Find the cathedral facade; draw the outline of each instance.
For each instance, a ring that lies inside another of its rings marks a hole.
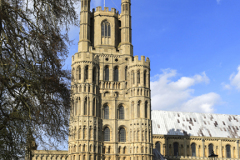
[[[101,7],[97,7],[96,10],[90,11],[90,0],[81,0],[80,34],[78,46],[78,51],[72,58],[72,94],[73,106],[71,114],[70,123],[69,149],[68,153],[70,160],[98,160],[102,159],[113,160],[148,160],[152,159],[152,137],[150,111],[151,111],[150,90],[150,61],[143,56],[139,60],[138,56],[133,57],[133,47],[131,41],[131,5],[130,0],[122,0],[121,15],[114,8],[110,11],[106,6],[103,11]]]
[[[219,155],[219,159],[239,159],[240,150],[239,152],[240,125],[236,124],[240,118],[239,116],[234,117],[230,122],[226,119],[226,126],[221,126],[217,116],[211,115],[200,115],[196,117],[194,113],[193,114],[158,111],[151,111],[150,70],[150,62],[149,58],[133,56],[131,20],[131,0],[121,0],[121,14],[113,8],[110,11],[107,6],[103,8],[99,7],[90,11],[90,0],[81,0],[80,25],[80,30],[78,46],[78,52],[72,56],[72,73],[71,90],[72,106],[69,125],[69,138],[68,151],[49,151],[33,150],[33,160],[153,160],[168,159],[170,160],[207,159],[212,150]],[[211,132],[209,126],[214,126],[215,131]]]

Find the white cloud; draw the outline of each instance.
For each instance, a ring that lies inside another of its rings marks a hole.
[[[232,88],[230,84],[225,84],[224,82],[222,83],[221,84],[223,88],[224,89],[229,90],[233,89]]]
[[[230,82],[230,84],[226,84],[223,82],[222,84],[223,88],[229,90],[233,89],[233,88],[238,90],[239,92],[240,90],[240,66],[238,66],[237,71],[238,69],[238,73],[232,73],[229,78]]]
[[[212,113],[214,110],[214,105],[218,103],[221,98],[220,97],[218,94],[212,92],[210,93],[204,94],[200,96],[195,97],[189,100],[181,106],[183,111],[200,112]]]
[[[240,91],[240,66],[238,66],[238,70],[237,68],[238,72],[236,75],[235,73],[231,74],[230,79],[229,77],[231,86],[235,87],[236,89]]]
[[[162,110],[160,109],[169,110],[183,111],[196,112],[213,112],[213,108],[220,99],[219,95],[215,93],[209,93],[201,95],[197,97],[193,97],[192,94],[194,93],[194,89],[190,88],[197,84],[201,83],[205,83],[205,84],[209,83],[210,79],[206,76],[205,72],[196,75],[192,77],[182,77],[175,81],[173,81],[170,79],[176,77],[178,71],[169,69],[165,69],[162,74],[154,76],[153,79],[156,79],[155,80],[151,82],[152,104],[152,109]]]
[[[220,5],[221,0],[216,0],[218,5],[219,3]]]

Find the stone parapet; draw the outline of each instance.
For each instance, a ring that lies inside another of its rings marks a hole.
[[[60,150],[59,151],[53,150],[34,150],[32,154],[33,154],[32,160],[49,160],[47,159],[56,160],[68,160],[68,151],[64,151]]]

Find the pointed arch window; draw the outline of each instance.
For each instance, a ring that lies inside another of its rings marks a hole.
[[[95,116],[96,104],[96,99],[94,97],[93,102],[92,115]]]
[[[71,111],[71,115],[74,116],[74,112],[75,108],[74,110],[75,106],[74,100],[72,100],[71,103],[71,108],[72,106]]]
[[[93,70],[92,75],[92,79],[93,83],[95,83],[96,85],[96,80],[97,76],[96,71],[96,67],[94,67]]]
[[[148,101],[146,101],[145,104],[145,118],[148,118]]]
[[[84,76],[85,82],[88,78],[88,66],[85,66],[84,72]]]
[[[105,81],[109,81],[109,66],[105,66],[104,71],[104,75],[105,75],[104,79]]]
[[[178,146],[179,146],[177,142],[176,141],[173,145],[174,149],[174,156],[179,156]]]
[[[135,75],[133,70],[131,71],[132,79],[132,84],[135,84]]]
[[[124,107],[121,105],[119,108],[119,119],[124,119]]]
[[[101,30],[102,34],[101,32],[102,37],[111,37],[111,30],[110,23],[107,21],[103,21],[102,23]]]
[[[155,145],[156,150],[160,153],[161,153],[160,150],[160,143],[158,141]]]
[[[78,105],[78,97],[75,102],[74,115],[77,115]]]
[[[210,156],[213,150],[213,144],[209,144],[208,147],[208,151]]]
[[[127,65],[125,68],[125,80],[127,80]]]
[[[80,66],[78,66],[76,72],[76,79],[79,80],[81,79],[81,70]]]
[[[110,130],[107,126],[104,130],[104,141],[110,141]]]
[[[104,108],[104,119],[109,119],[109,107],[106,105]]]
[[[144,74],[144,87],[146,87],[146,81],[147,71],[145,69]]]
[[[131,115],[134,115],[134,101],[132,101],[131,104]],[[132,116],[132,118],[133,118],[133,117]]]
[[[227,158],[231,158],[231,146],[230,145],[226,145],[226,156]]]
[[[126,142],[126,132],[124,128],[120,128],[119,135],[119,141],[122,142]]]
[[[88,103],[87,105],[88,98],[86,97],[84,101],[84,115],[87,115],[87,109],[88,105],[87,107]]]
[[[118,72],[119,74],[118,70],[118,66],[115,66],[114,69],[114,81],[118,81],[119,79],[119,77]]]
[[[75,69],[73,68],[72,73],[71,77],[72,75],[72,80],[74,80]]]
[[[137,110],[137,118],[140,118],[140,111],[141,101],[138,101]]]
[[[137,73],[137,82],[139,85],[140,81],[140,70],[138,70]]]
[[[196,157],[196,144],[194,143],[191,144],[192,156],[195,157]]]

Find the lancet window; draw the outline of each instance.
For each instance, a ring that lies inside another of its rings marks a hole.
[[[105,81],[109,81],[109,66],[105,66],[104,71],[104,79]]]
[[[102,22],[101,30],[102,32],[102,37],[110,37],[111,35],[111,27],[109,22],[107,21],[106,21]]]
[[[104,119],[109,119],[109,107],[106,105],[104,108]]]
[[[119,119],[124,119],[124,107],[121,105],[119,108]]]
[[[110,130],[107,126],[104,130],[104,141],[110,141]]]
[[[226,156],[227,158],[231,158],[231,146],[230,145],[226,145]]]
[[[114,81],[118,81],[119,79],[119,75],[118,72],[119,74],[118,67],[119,66],[115,66],[114,69]]]
[[[126,142],[126,132],[124,128],[120,128],[119,133],[119,141],[122,142]]]
[[[192,156],[195,157],[196,157],[196,144],[194,143],[191,144]]]

